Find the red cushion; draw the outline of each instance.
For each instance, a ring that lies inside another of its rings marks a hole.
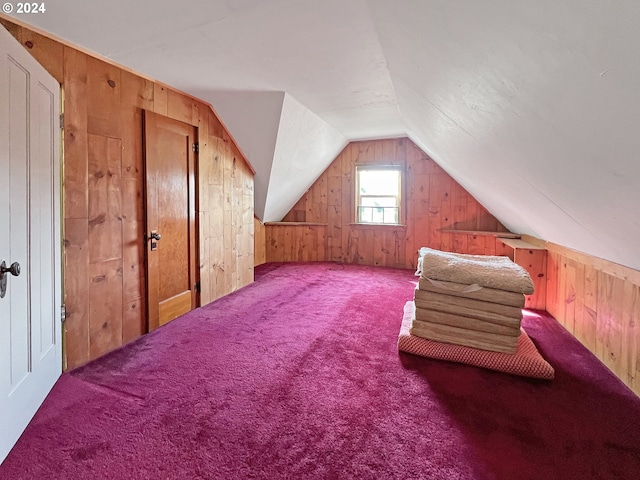
[[[398,350],[405,352],[431,358],[461,363],[521,376],[545,379],[554,379],[554,369],[540,354],[523,328],[519,337],[516,352],[512,354],[488,351],[464,346],[435,341],[411,335],[409,331],[411,324],[413,309],[413,301],[405,303],[403,320],[398,340]]]

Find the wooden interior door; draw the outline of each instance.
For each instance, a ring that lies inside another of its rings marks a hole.
[[[199,305],[196,230],[196,180],[195,162],[197,139],[197,131],[195,127],[145,110],[144,115],[145,143],[145,191],[147,251],[148,323],[150,331],[193,309]]]

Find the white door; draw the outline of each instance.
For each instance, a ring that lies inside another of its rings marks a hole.
[[[0,298],[0,463],[4,460],[61,373],[62,360],[61,343],[60,180],[60,85],[21,46],[4,28],[0,25],[0,262],[4,260],[8,269],[15,261],[20,265],[19,276],[8,272],[3,275],[6,285],[5,297]]]

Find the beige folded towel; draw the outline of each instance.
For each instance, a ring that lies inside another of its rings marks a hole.
[[[419,250],[419,272],[422,277],[434,280],[470,285],[475,284],[481,287],[486,287],[525,294],[532,294],[534,290],[532,279],[525,269],[511,261],[508,257],[470,255],[445,252],[424,247]]]

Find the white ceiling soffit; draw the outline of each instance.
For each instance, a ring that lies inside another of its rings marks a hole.
[[[526,233],[640,270],[640,134],[640,28],[640,2],[630,0],[611,2],[590,1],[540,2],[519,1],[499,2],[402,0],[393,2],[370,0],[371,11],[389,67],[401,114],[411,137],[429,153],[478,200],[513,231]]]
[[[331,163],[348,142],[346,138],[317,115],[287,94],[284,100],[267,196],[263,221],[280,221]]]
[[[191,0],[188,4],[165,0],[112,1],[58,0],[45,13],[18,18],[187,92],[231,90],[286,92],[269,178],[255,178],[269,187],[265,199],[265,219],[275,219],[293,205],[288,177],[275,173],[287,163],[287,155],[280,156],[280,137],[287,150],[299,151],[290,132],[299,127],[286,120],[289,100],[310,116],[312,112],[326,123],[316,122],[321,131],[328,124],[349,140],[407,134],[511,230],[530,234],[640,270],[640,221],[637,209],[640,204],[640,27],[640,1],[573,0],[532,2],[528,0],[455,0]],[[294,167],[315,173],[328,161],[310,149]],[[270,139],[261,154],[265,159],[274,139]],[[233,137],[242,136],[230,126]],[[315,135],[306,129],[298,134]]]
[[[347,143],[347,139],[329,124],[284,92],[259,92],[215,91],[211,92],[199,92],[198,97],[215,105],[216,111],[256,171],[255,182],[255,215],[263,221],[279,221],[322,173]]]
[[[271,176],[275,150],[285,94],[280,92],[204,91],[194,93],[200,98],[214,105],[217,114],[233,136],[239,147],[249,160],[256,173],[254,184],[255,215],[263,220],[269,182]]]

